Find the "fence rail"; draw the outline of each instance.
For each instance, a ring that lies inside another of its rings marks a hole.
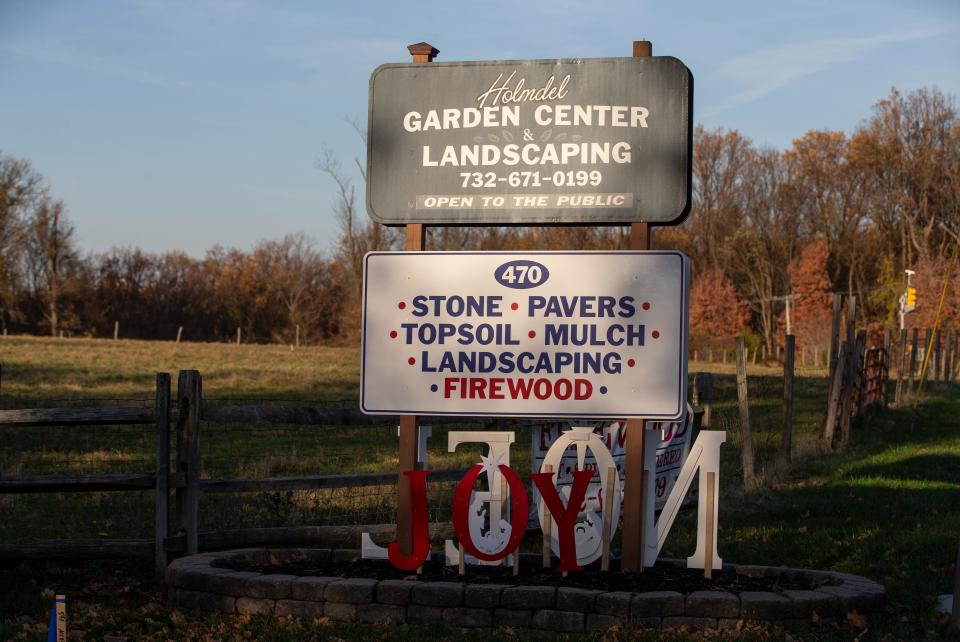
[[[158,575],[164,573],[169,555],[223,547],[301,544],[327,544],[366,532],[381,536],[392,536],[396,526],[385,524],[258,528],[200,531],[200,505],[202,494],[306,491],[391,486],[397,482],[396,472],[203,479],[199,443],[203,422],[251,425],[360,426],[397,424],[396,416],[367,416],[352,408],[297,405],[245,405],[234,402],[214,403],[203,399],[200,372],[180,371],[175,394],[171,394],[170,375],[158,373],[154,406],[132,405],[66,407],[0,410],[0,427],[154,425],[154,470],[108,474],[38,475],[5,478],[0,470],[0,494],[154,491],[154,537],[140,539],[0,540],[0,558],[34,558],[55,557],[96,559],[120,557],[154,558]],[[894,349],[888,336],[881,346],[867,346],[865,335],[847,328],[850,341],[841,341],[837,302],[835,308],[827,407],[821,439],[830,444],[836,426],[844,427],[843,438],[849,438],[849,420],[873,404],[885,406]],[[960,369],[960,336],[947,332],[942,350],[940,333],[927,332],[923,344],[914,330],[909,351],[906,331],[900,333],[897,345],[897,403],[913,393],[923,355],[930,353],[935,359],[929,379],[940,382],[954,382]],[[695,406],[706,398],[704,424],[710,426],[711,377],[697,375],[692,392]],[[467,470],[435,470],[430,481],[451,482],[459,480]],[[490,419],[432,417],[424,419],[433,424],[475,422],[486,423]],[[792,383],[784,389],[785,408],[792,397]],[[749,360],[745,352],[738,364],[744,375]],[[441,532],[450,525],[434,523],[430,528]],[[789,458],[789,436],[780,449]],[[792,348],[786,361],[792,366],[795,362]],[[171,426],[175,443],[171,449]]]
[[[151,408],[118,406],[108,407],[82,407],[73,407],[0,410],[0,425],[11,426],[85,425],[135,425],[156,423],[156,411]]]
[[[303,544],[329,544],[349,537],[358,538],[361,532],[392,535],[395,525],[284,527],[199,531],[201,494],[293,491],[387,486],[397,483],[396,472],[244,478],[201,479],[200,432],[201,422],[236,423],[258,425],[381,425],[397,422],[394,416],[368,416],[352,409],[311,406],[243,405],[203,403],[200,372],[181,370],[175,397],[171,397],[169,374],[158,373],[154,408],[136,406],[76,407],[0,410],[0,427],[127,425],[155,425],[155,471],[147,472],[0,477],[0,494],[154,491],[154,537],[150,539],[86,539],[10,540],[0,542],[0,558],[61,558],[84,559],[134,558],[155,559],[158,577],[165,571],[169,554],[192,553],[205,549],[239,546]],[[466,473],[466,469],[433,471],[431,481],[457,481]],[[175,427],[175,450],[170,452],[170,424]],[[447,525],[434,524],[432,528],[446,533]],[[176,497],[171,511],[170,492]]]

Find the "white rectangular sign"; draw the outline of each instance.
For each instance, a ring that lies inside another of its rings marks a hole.
[[[677,419],[685,412],[689,284],[688,259],[677,251],[609,252],[375,252],[365,256],[361,380],[361,410],[369,414],[481,415],[506,416]]]

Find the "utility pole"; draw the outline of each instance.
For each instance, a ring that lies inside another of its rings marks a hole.
[[[915,310],[917,306],[916,301],[916,289],[911,284],[911,277],[915,274],[914,270],[905,269],[906,279],[906,285],[905,292],[899,297],[899,307],[900,329],[905,330],[905,315]]]
[[[789,296],[785,297],[785,307],[786,329],[786,336],[792,336],[791,321],[791,301],[794,295]]]

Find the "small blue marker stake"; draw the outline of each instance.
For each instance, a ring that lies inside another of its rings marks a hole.
[[[48,627],[48,631],[47,642],[65,642],[67,632],[66,619],[65,596],[57,594],[52,605]]]

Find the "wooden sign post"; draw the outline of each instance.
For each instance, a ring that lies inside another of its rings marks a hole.
[[[397,542],[402,554],[409,556],[412,552],[411,498],[409,479],[402,473],[415,469],[417,462],[418,434],[417,415],[401,415],[399,421],[399,455],[397,517]],[[406,224],[405,251],[418,252],[425,250],[426,228],[423,224]],[[437,49],[425,42],[407,46],[414,63],[430,63],[440,53]]]
[[[621,569],[625,572],[643,572],[643,552],[645,548],[645,508],[644,504],[647,476],[643,469],[643,456],[645,445],[645,421],[642,417],[627,420],[626,461],[623,514],[623,525],[621,559]],[[648,222],[631,223],[630,240],[630,250],[650,250],[652,243],[652,230]],[[648,41],[634,41],[633,46],[633,57],[650,57],[652,53],[652,43]]]

